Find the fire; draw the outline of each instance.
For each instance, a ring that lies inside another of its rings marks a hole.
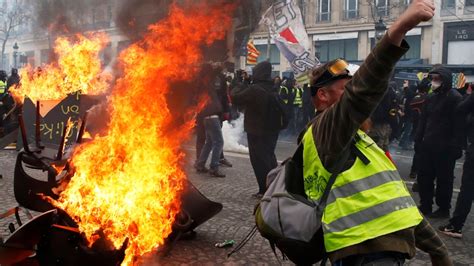
[[[102,73],[101,64],[99,56],[99,52],[107,45],[108,39],[104,33],[94,33],[86,36],[80,34],[71,38],[63,37],[58,38],[55,43],[55,52],[58,56],[58,62],[42,66],[41,68],[35,69],[32,66],[28,65],[20,71],[21,82],[20,86],[12,90],[14,96],[17,102],[23,102],[24,97],[27,96],[34,102],[38,100],[60,100],[66,97],[68,94],[80,91],[85,94],[99,94],[104,92],[108,89],[110,77]]]
[[[231,24],[232,5],[215,4],[211,6],[202,3],[186,10],[173,4],[169,17],[151,26],[143,40],[132,45],[119,56],[124,75],[118,79],[112,91],[108,107],[111,117],[106,134],[80,146],[73,154],[72,161],[75,173],[67,187],[54,204],[63,209],[78,222],[80,231],[84,233],[91,244],[98,239],[101,231],[118,249],[127,238],[129,243],[123,265],[132,265],[137,263],[136,258],[161,246],[172,231],[172,225],[180,207],[179,196],[183,188],[186,177],[181,165],[184,155],[180,150],[180,145],[190,136],[194,121],[188,121],[178,127],[172,126],[175,119],[171,114],[166,98],[167,93],[171,90],[170,81],[191,80],[196,74],[202,61],[201,48],[204,43],[208,45],[219,39],[223,39]]]

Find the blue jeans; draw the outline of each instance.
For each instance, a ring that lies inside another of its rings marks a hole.
[[[204,122],[205,132],[206,138],[204,146],[203,146],[199,157],[196,163],[196,165],[200,167],[204,167],[211,151],[212,151],[211,162],[209,167],[214,170],[218,169],[220,157],[223,150],[223,146],[224,142],[223,139],[221,126],[220,122],[220,118],[216,117],[210,118],[204,118]]]
[[[403,133],[400,140],[399,145],[400,147],[404,148],[408,148],[412,141],[411,140],[411,136],[413,128],[413,122],[411,121],[406,121],[404,127]]]

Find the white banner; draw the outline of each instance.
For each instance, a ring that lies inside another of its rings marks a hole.
[[[307,81],[306,77],[310,70],[320,63],[310,52],[311,42],[306,32],[299,7],[294,0],[276,0],[274,3],[264,14],[261,22],[268,26],[271,37],[280,51],[290,63],[291,66],[298,80],[303,80]]]

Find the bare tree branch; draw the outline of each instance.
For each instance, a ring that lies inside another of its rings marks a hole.
[[[10,37],[18,27],[28,22],[30,15],[27,8],[23,5],[21,5],[16,1],[13,6],[5,8],[0,11],[0,30],[1,52],[1,57],[0,62],[1,60],[0,68],[3,68],[4,64],[6,43],[7,43]]]

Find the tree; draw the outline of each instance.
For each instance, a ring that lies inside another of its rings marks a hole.
[[[0,9],[0,19],[1,17],[0,23],[1,23],[0,27],[0,31],[1,53],[1,62],[0,66],[4,67],[5,51],[6,45],[9,39],[14,32],[16,28],[23,24],[27,23],[30,17],[28,10],[25,5],[23,5],[16,0],[11,2],[10,0],[11,6],[4,5],[4,7]]]

